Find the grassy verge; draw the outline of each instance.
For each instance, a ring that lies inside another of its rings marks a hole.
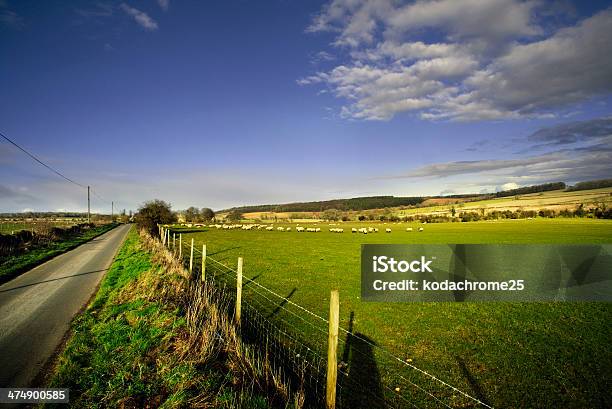
[[[81,234],[74,236],[67,240],[57,241],[50,242],[48,245],[33,248],[25,253],[14,256],[10,256],[0,260],[0,284],[9,280],[56,256],[72,249],[103,234],[117,226],[117,224],[108,224],[93,228]]]
[[[71,407],[83,408],[114,407],[129,408],[162,407],[252,408],[287,407],[290,393],[274,372],[239,340],[233,326],[217,303],[221,299],[215,289],[191,281],[177,261],[156,242],[147,237],[140,237],[133,228],[102,283],[99,292],[84,313],[74,321],[72,337],[59,358],[58,365],[50,383],[54,387],[70,387]]]

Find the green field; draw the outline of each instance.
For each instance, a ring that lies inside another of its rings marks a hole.
[[[51,228],[49,227],[57,227],[66,228],[76,224],[87,222],[83,219],[75,219],[73,220],[51,221],[46,220],[24,221],[0,221],[0,234],[8,234],[15,233],[22,230],[38,231]]]
[[[184,245],[194,238],[198,249],[206,242],[209,256],[233,267],[238,256],[244,257],[244,272],[246,276],[322,316],[327,316],[329,290],[335,288],[340,290],[341,327],[348,328],[353,313],[353,330],[445,381],[495,407],[528,407],[567,408],[612,407],[612,354],[608,346],[612,336],[612,305],[608,303],[413,303],[399,304],[365,303],[360,301],[360,244],[368,243],[612,243],[612,221],[584,219],[533,219],[462,223],[426,224],[423,232],[416,232],[417,224],[403,223],[398,224],[342,223],[335,225],[346,230],[341,234],[330,233],[328,223],[318,223],[323,232],[309,233],[287,232],[258,230],[253,231],[201,228],[194,232],[182,228]],[[422,385],[452,407],[471,407],[446,388],[424,380]],[[351,227],[378,227],[380,232],[366,235],[350,233]],[[417,406],[437,407],[430,396],[414,395]],[[306,333],[312,330],[298,320],[293,323]],[[280,310],[274,319],[293,319]],[[385,366],[384,357],[375,354],[380,367]],[[252,286],[245,286],[245,300],[249,299]],[[405,232],[407,226],[416,227],[414,232]],[[392,234],[384,233],[384,228],[392,228]]]

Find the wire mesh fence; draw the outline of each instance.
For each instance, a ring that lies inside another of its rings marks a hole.
[[[353,330],[353,319],[352,314],[348,328],[339,327],[336,396],[336,408],[492,408],[489,404],[401,358],[365,335]],[[306,393],[306,407],[325,407],[328,339],[329,323],[328,319],[244,275],[242,284],[240,334],[244,341],[260,348],[274,367],[281,368]],[[228,314],[233,314],[236,300],[237,269],[207,255],[204,274],[205,280],[225,290],[228,300]],[[168,234],[166,244],[177,256],[182,255],[183,262],[186,267],[192,266],[192,279],[202,281],[202,243],[196,243],[192,248],[191,241]]]

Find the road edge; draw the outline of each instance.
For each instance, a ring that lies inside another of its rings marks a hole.
[[[72,250],[76,249],[82,245],[94,240],[99,237],[114,230],[124,224],[117,224],[117,225],[88,239],[73,246],[68,247],[63,251],[47,258],[42,258],[38,264],[32,265],[29,267],[25,267],[23,271],[17,271],[11,276],[7,279],[0,278],[0,286],[5,284],[17,278],[23,274],[35,269],[57,258],[62,256]]]
[[[127,223],[130,227],[127,232],[120,246],[118,246],[113,257],[110,265],[93,290],[87,300],[69,322],[69,327],[62,337],[59,343],[47,360],[46,360],[41,369],[34,379],[30,387],[36,388],[39,387],[46,387],[58,363],[59,355],[62,353],[73,334],[73,321],[79,316],[89,307],[99,290],[101,284],[113,263],[114,263],[117,255],[123,246],[131,229],[135,228],[135,224]],[[121,225],[119,225],[103,234],[111,232]],[[66,253],[62,253],[56,257],[58,257]],[[100,236],[93,237],[92,240]],[[25,406],[28,407],[36,407],[34,406]]]

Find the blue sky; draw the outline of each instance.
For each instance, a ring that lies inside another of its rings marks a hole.
[[[117,1],[77,2],[0,0],[0,131],[79,183],[92,185],[99,196],[121,208],[134,209],[146,199],[168,199],[177,210],[193,205],[218,209],[236,205],[314,200],[369,195],[427,195],[487,191],[551,181],[571,182],[612,176],[612,12],[609,2],[577,2],[441,0],[401,2],[389,0],[280,1]],[[0,143],[0,211],[86,209],[83,190],[60,179],[6,143]],[[108,211],[108,204],[93,196],[93,210]]]

